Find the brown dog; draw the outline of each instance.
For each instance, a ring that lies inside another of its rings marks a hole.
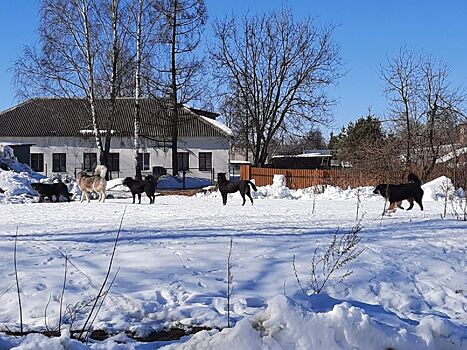
[[[89,193],[94,192],[98,193],[99,197],[99,202],[104,202],[106,197],[106,187],[107,183],[105,179],[107,168],[103,165],[97,165],[95,171],[96,175],[90,176],[83,172],[77,173],[77,179],[78,185],[82,193],[81,198],[81,202],[83,202],[85,196],[89,204],[90,198]]]

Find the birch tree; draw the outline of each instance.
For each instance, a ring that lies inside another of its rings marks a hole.
[[[108,155],[110,151],[113,122],[115,115],[115,100],[123,86],[122,81],[122,71],[131,70],[131,57],[121,54],[125,49],[125,31],[120,29],[121,16],[120,0],[105,1],[101,0],[43,0],[41,6],[41,19],[39,29],[39,47],[26,47],[21,57],[17,59],[14,66],[15,80],[19,96],[23,98],[39,97],[76,98],[86,101],[84,107],[88,112],[98,155],[99,162],[108,166]],[[97,113],[97,99],[110,98],[112,108],[107,118]],[[125,62],[121,61],[123,57],[127,58]]]

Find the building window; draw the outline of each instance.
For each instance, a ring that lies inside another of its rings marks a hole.
[[[83,170],[86,171],[93,172],[97,165],[97,153],[83,153]]]
[[[31,153],[30,155],[30,159],[31,169],[36,172],[44,172],[44,157],[43,153]]]
[[[66,154],[64,153],[53,153],[52,156],[52,172],[66,172]]]
[[[199,170],[202,171],[211,171],[212,167],[212,153],[210,152],[200,152],[199,155]]]
[[[109,171],[119,171],[119,153],[110,153],[108,154],[109,164]]]
[[[138,153],[138,165],[142,171],[150,170],[150,154],[148,153]]]
[[[188,171],[189,169],[189,153],[187,152],[178,152],[177,159],[178,157],[178,170],[181,171]]]

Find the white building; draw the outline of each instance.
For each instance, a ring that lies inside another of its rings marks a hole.
[[[87,101],[83,99],[48,99],[40,98],[27,101],[0,113],[0,143],[13,143],[30,144],[29,165],[36,171],[49,176],[56,174],[67,174],[72,175],[81,170],[92,171],[97,162],[97,151],[92,130],[91,116]],[[228,171],[231,130],[216,120],[217,114],[182,106],[179,110],[179,135],[178,146],[179,171],[186,170],[187,176],[211,178],[214,173]],[[144,98],[141,102],[141,136],[140,163],[143,174],[151,174],[155,167],[164,167],[171,174],[171,144],[169,119],[171,111],[166,101]],[[115,118],[110,127],[112,133],[110,163],[111,178],[131,176],[135,174],[134,165],[133,136],[134,124],[134,99],[128,98],[117,98]],[[104,125],[110,119],[110,100],[102,99],[96,102],[99,125]]]

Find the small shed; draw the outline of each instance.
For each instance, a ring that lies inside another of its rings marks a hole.
[[[329,150],[321,150],[317,151],[313,150],[314,151],[306,151],[302,154],[296,155],[283,155],[273,156],[271,160],[271,164],[273,168],[292,169],[312,169],[329,168],[331,165],[331,160],[332,156]]]

